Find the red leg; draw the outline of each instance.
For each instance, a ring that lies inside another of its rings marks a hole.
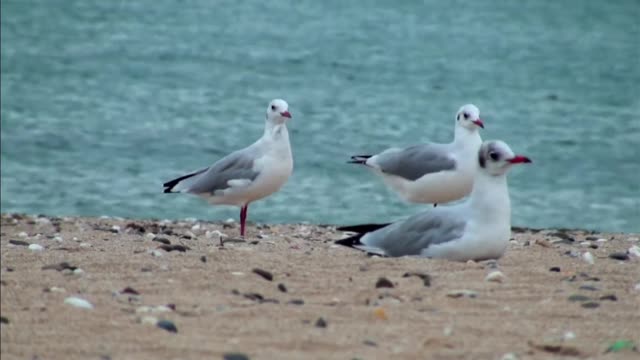
[[[245,205],[241,207],[240,216],[240,220],[241,224],[240,233],[241,237],[244,237],[245,235],[245,224],[246,220],[247,212],[248,205]]]

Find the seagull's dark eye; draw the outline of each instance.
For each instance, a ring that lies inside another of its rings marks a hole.
[[[467,119],[469,118],[469,114],[467,113],[463,113],[464,118]]]
[[[498,161],[500,158],[500,157],[499,153],[495,152],[490,152],[489,154],[490,158],[494,161]]]
[[[276,106],[275,105],[271,105],[271,110],[274,111],[276,110]]]

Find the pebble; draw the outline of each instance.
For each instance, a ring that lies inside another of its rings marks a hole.
[[[631,257],[640,258],[640,247],[636,245],[632,245],[628,250],[628,253]]]
[[[286,287],[283,283],[279,283],[277,287],[279,291],[284,292],[282,293],[286,293],[288,291]]]
[[[39,251],[43,251],[44,249],[45,248],[41,245],[37,244],[30,244],[28,247],[28,249],[35,252]]]
[[[67,297],[64,301],[65,304],[71,305],[75,307],[86,309],[93,309],[94,306],[88,301],[84,299],[77,297]]]
[[[602,238],[600,238],[596,240],[596,242],[601,243],[609,242],[607,241],[609,240]]]
[[[591,246],[591,242],[587,241],[583,241],[585,242],[580,242],[579,245],[584,247],[588,247]]]
[[[151,253],[152,256],[156,257],[160,257],[164,256],[164,253],[162,251],[156,250],[152,250]]]
[[[170,245],[171,244],[170,240],[164,237],[160,237],[154,236],[152,239],[152,241],[161,243],[166,245]]]
[[[497,271],[492,271],[486,276],[485,281],[492,282],[502,283],[506,280],[506,276],[500,271],[495,270]]]
[[[640,239],[637,237],[630,237],[626,239],[627,241],[632,242],[636,242],[640,241]]]
[[[25,232],[21,232],[16,236],[23,238],[29,237],[27,236],[29,235]]]
[[[549,270],[549,271],[554,272],[561,272],[561,268],[559,267],[551,267]]]
[[[271,281],[273,280],[273,274],[265,270],[257,268],[255,268],[251,271],[253,272],[266,280]]]
[[[81,275],[85,273],[81,268],[77,268],[73,270],[73,274],[77,275]]]
[[[196,231],[200,230],[201,226],[199,223],[197,223],[191,227],[191,231],[197,232]]]
[[[609,294],[607,295],[602,296],[601,295],[600,300],[614,301],[616,301],[618,300],[616,295],[614,294]]]
[[[187,246],[182,245],[178,244],[169,245],[165,244],[164,244],[162,245],[161,245],[157,248],[164,250],[168,252],[174,251],[185,252],[191,249]]]
[[[571,331],[568,331],[563,334],[563,340],[567,341],[572,340],[574,340],[576,338],[576,334],[575,333]]]
[[[119,233],[121,230],[120,226],[116,225],[114,225],[111,227],[111,231],[115,233]]]
[[[423,285],[426,287],[430,287],[431,283],[431,277],[429,274],[416,272],[408,272],[404,274],[403,273],[403,277],[410,277],[414,276],[418,277],[423,280]]]
[[[583,285],[579,287],[580,290],[595,291],[599,291],[599,289],[593,286],[589,285]]]
[[[3,316],[1,316],[0,319],[0,323],[5,324],[9,324],[9,321],[7,317]]]
[[[478,294],[477,292],[471,290],[461,289],[459,290],[453,290],[447,293],[447,296],[453,298],[460,298],[464,297],[471,298],[476,298]]]
[[[152,239],[154,239],[156,236],[156,234],[152,232],[149,232],[145,234],[145,238]]]
[[[173,333],[177,333],[179,331],[178,330],[175,324],[172,322],[168,320],[161,320],[156,323],[156,326],[160,328]]]
[[[304,305],[304,300],[300,299],[293,299],[289,301],[288,304],[297,305]]]
[[[380,277],[377,281],[375,285],[376,288],[394,288],[394,284],[391,281],[384,277]]]
[[[568,300],[572,302],[582,302],[591,301],[591,298],[587,297],[588,296],[577,294],[575,294],[568,297]]]
[[[377,347],[377,343],[371,340],[364,340],[363,343],[365,345],[373,347]]]
[[[584,308],[588,308],[591,309],[596,308],[600,306],[600,304],[596,302],[586,302],[580,305]]]
[[[35,223],[41,225],[47,225],[51,223],[51,222],[48,218],[44,217],[38,217],[35,219]]]
[[[78,245],[83,248],[88,248],[93,246],[91,244],[86,242],[83,242]]]
[[[634,286],[634,290],[639,291],[640,291],[640,283],[638,283]]]
[[[150,316],[145,316],[140,319],[140,323],[143,324],[147,325],[151,325],[155,326],[158,322],[158,320],[156,317]]]
[[[246,274],[242,272],[232,272],[231,275],[236,276],[243,276]]]
[[[250,360],[250,359],[246,354],[240,353],[225,353],[223,356],[223,360]]]
[[[589,264],[593,265],[595,262],[593,255],[590,252],[586,252],[582,254],[582,259]]]
[[[382,320],[388,320],[388,317],[384,308],[379,307],[375,309],[374,309],[373,313],[376,318]]]
[[[63,242],[63,238],[60,236],[54,236],[53,240],[59,243]]]
[[[52,286],[54,287],[52,287],[48,289],[50,292],[63,293],[67,291],[63,288],[59,287]]]
[[[616,252],[609,254],[609,258],[617,260],[625,261],[630,259],[627,253],[621,252]]]
[[[315,327],[322,328],[326,328],[328,324],[326,320],[321,317],[317,319],[315,323]]]
[[[501,358],[501,360],[519,360],[519,359],[515,353],[505,353]]]
[[[453,333],[453,328],[450,326],[446,326],[443,330],[443,335],[449,337],[447,336],[451,336]]]
[[[9,243],[18,246],[28,246],[31,244],[25,241],[17,240],[9,240]]]

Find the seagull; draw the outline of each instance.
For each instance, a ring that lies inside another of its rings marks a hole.
[[[464,202],[450,206],[440,207],[414,215],[405,220],[387,224],[374,224],[342,227],[337,230],[355,232],[356,235],[337,241],[336,243],[365,251],[371,254],[394,257],[406,255],[433,258],[440,258],[458,261],[496,259],[502,256],[507,248],[511,231],[511,210],[506,175],[513,165],[532,162],[528,157],[515,155],[507,144],[498,140],[483,142],[475,158],[479,166],[470,196]]]
[[[276,99],[270,102],[267,109],[265,128],[263,136],[251,145],[243,149],[233,152],[219,160],[209,167],[193,172],[164,183],[164,193],[189,193],[201,196],[212,204],[236,205],[240,207],[240,236],[244,237],[248,207],[250,203],[270,195],[277,191],[285,184],[292,172],[293,166],[293,161],[286,122],[292,118],[287,101]]]
[[[453,142],[445,144],[431,143],[416,145],[404,148],[391,148],[375,155],[360,155],[352,156],[350,163],[361,164],[370,168],[378,175],[382,177],[383,181],[406,201],[412,203],[432,203],[436,206],[441,203],[457,200],[469,194],[472,187],[473,177],[477,167],[475,158],[482,141],[478,130],[485,127],[480,117],[479,110],[474,104],[468,104],[461,107],[456,115]]]

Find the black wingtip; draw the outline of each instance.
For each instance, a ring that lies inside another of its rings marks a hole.
[[[335,244],[341,245],[352,248],[357,245],[361,245],[360,238],[365,235],[365,233],[361,233],[350,237],[343,239],[335,241]]]
[[[351,156],[351,160],[349,161],[347,161],[347,163],[360,164],[366,164],[366,162],[370,157],[371,159],[372,155],[353,155],[355,156]]]
[[[366,224],[354,225],[338,227],[337,226],[336,230],[341,231],[348,232],[365,233],[374,231],[387,226],[391,224],[389,223],[384,223],[382,224]]]

